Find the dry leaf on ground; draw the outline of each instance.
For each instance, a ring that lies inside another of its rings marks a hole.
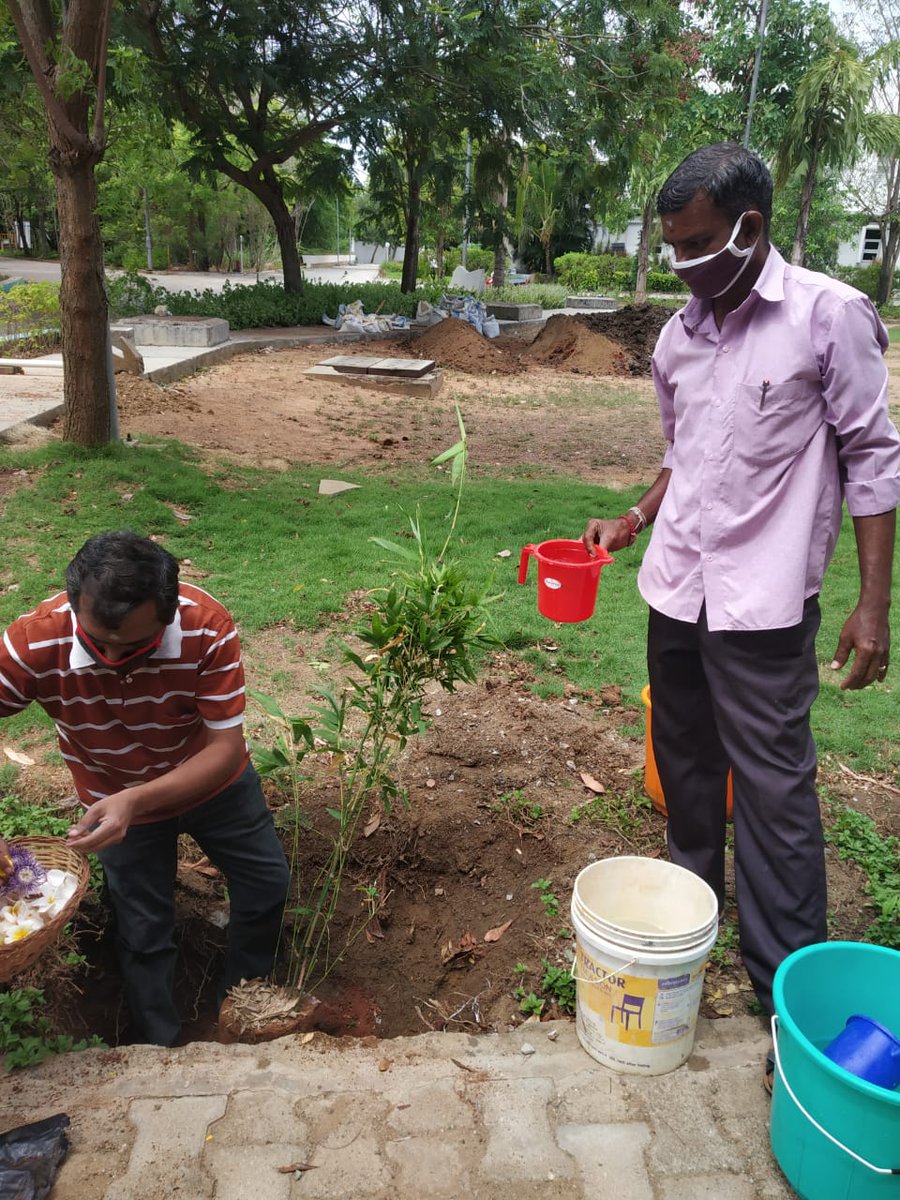
[[[606,789],[604,785],[596,780],[593,776],[586,772],[581,772],[580,775],[581,780],[588,789],[596,794],[601,794],[605,793]]]
[[[9,760],[21,766],[31,766],[35,765],[35,760],[29,756],[21,752],[4,747],[4,753]]]

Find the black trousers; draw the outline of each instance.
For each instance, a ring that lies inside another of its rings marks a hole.
[[[220,1003],[228,988],[245,979],[267,976],[273,968],[289,881],[288,867],[261,790],[259,776],[250,765],[233,784],[209,800],[177,818],[130,827],[123,842],[99,852],[109,889],[116,922],[116,946],[136,1039],[160,1045],[175,1044],[182,1024],[173,998],[176,960],[174,883],[177,867],[177,837],[188,832],[225,877],[230,907],[225,964],[219,990]]]
[[[727,771],[733,770],[735,879],[742,957],[760,1003],[768,1014],[772,1012],[772,981],[778,965],[791,951],[826,939],[826,888],[823,835],[816,786],[816,755],[808,717],[819,687],[815,640],[820,618],[817,596],[806,601],[802,622],[790,628],[755,632],[709,631],[704,610],[696,624],[674,620],[650,609],[647,657],[651,689],[653,749],[668,812],[667,840],[672,860],[702,876],[723,904],[726,818],[725,803]]]

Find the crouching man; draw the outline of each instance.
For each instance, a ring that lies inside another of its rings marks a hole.
[[[127,531],[97,534],[80,549],[66,570],[66,592],[50,598],[7,628],[0,651],[0,716],[8,716],[37,701],[55,721],[60,749],[86,812],[68,833],[71,847],[100,855],[115,914],[116,943],[136,1040],[171,1046],[179,1037],[181,1024],[174,1000],[176,950],[174,889],[178,834],[189,833],[225,877],[230,904],[226,959],[218,1000],[239,980],[269,975],[273,967],[289,880],[287,864],[244,741],[245,686],[238,635],[230,613],[204,590],[179,582],[176,558],[150,540]]]

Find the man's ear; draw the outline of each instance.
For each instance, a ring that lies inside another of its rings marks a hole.
[[[759,211],[751,209],[746,212],[742,226],[741,233],[741,239],[745,242],[741,248],[744,249],[756,242],[763,234],[763,229],[764,223],[762,214]]]

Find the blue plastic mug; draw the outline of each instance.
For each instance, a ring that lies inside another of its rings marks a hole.
[[[848,1018],[844,1029],[823,1051],[824,1055],[849,1072],[871,1083],[892,1091],[900,1085],[900,1041],[888,1029],[865,1015],[855,1014]]]

